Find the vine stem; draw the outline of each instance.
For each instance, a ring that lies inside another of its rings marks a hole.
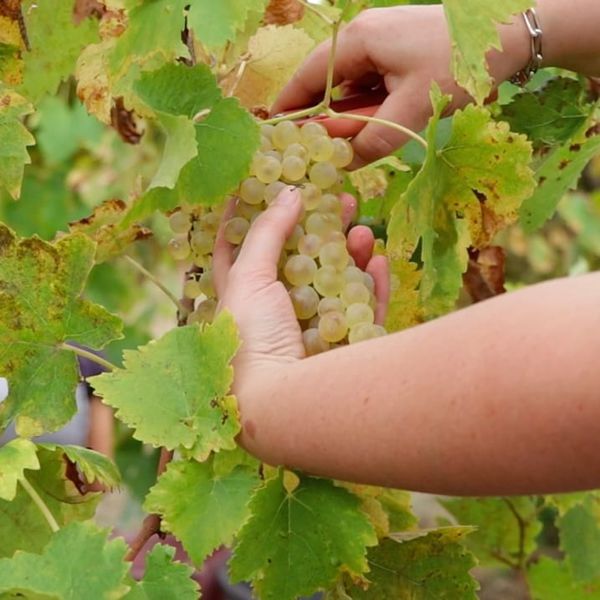
[[[107,360],[89,351],[79,347],[70,344],[66,342],[62,342],[58,347],[61,349],[70,351],[79,356],[88,359],[105,368],[109,371],[113,371],[118,368],[113,364]]]
[[[297,0],[297,2],[318,16],[328,24],[333,26],[335,22],[329,17],[322,12],[315,6],[305,0]]]
[[[128,255],[124,255],[124,258],[135,268],[159,288],[174,304],[179,312],[185,312],[185,309],[175,295],[153,274],[144,267],[137,261]]]
[[[54,533],[58,532],[60,528],[55,518],[46,504],[26,478],[24,476],[19,481],[23,488],[34,502],[46,520],[52,531]]]

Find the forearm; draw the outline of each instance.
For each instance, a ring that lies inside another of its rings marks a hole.
[[[316,475],[442,494],[475,495],[555,492],[600,487],[600,284],[600,274],[569,280],[560,280],[508,295],[397,334],[337,350],[247,377],[237,390],[244,429],[240,438],[244,446],[267,462],[294,467]]]

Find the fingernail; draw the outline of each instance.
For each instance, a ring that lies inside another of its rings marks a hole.
[[[299,196],[299,192],[297,188],[293,187],[287,187],[281,191],[277,198],[275,204],[283,206],[289,206],[295,204],[297,201]]]

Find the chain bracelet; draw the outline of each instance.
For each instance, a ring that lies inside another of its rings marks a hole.
[[[510,81],[515,84],[522,86],[526,84],[542,65],[543,59],[543,33],[535,9],[531,8],[521,14],[524,21],[530,37],[531,47],[531,58],[526,66],[512,77]]]

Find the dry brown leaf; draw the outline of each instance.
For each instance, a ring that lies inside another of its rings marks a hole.
[[[302,19],[306,8],[296,0],[271,0],[266,10],[264,20],[265,24],[278,25],[285,25],[294,23]]]
[[[469,252],[469,261],[468,268],[463,277],[464,284],[467,291],[474,302],[479,302],[493,297],[500,294],[505,293],[505,253],[502,247],[496,246],[491,246],[479,250],[471,249]]]

